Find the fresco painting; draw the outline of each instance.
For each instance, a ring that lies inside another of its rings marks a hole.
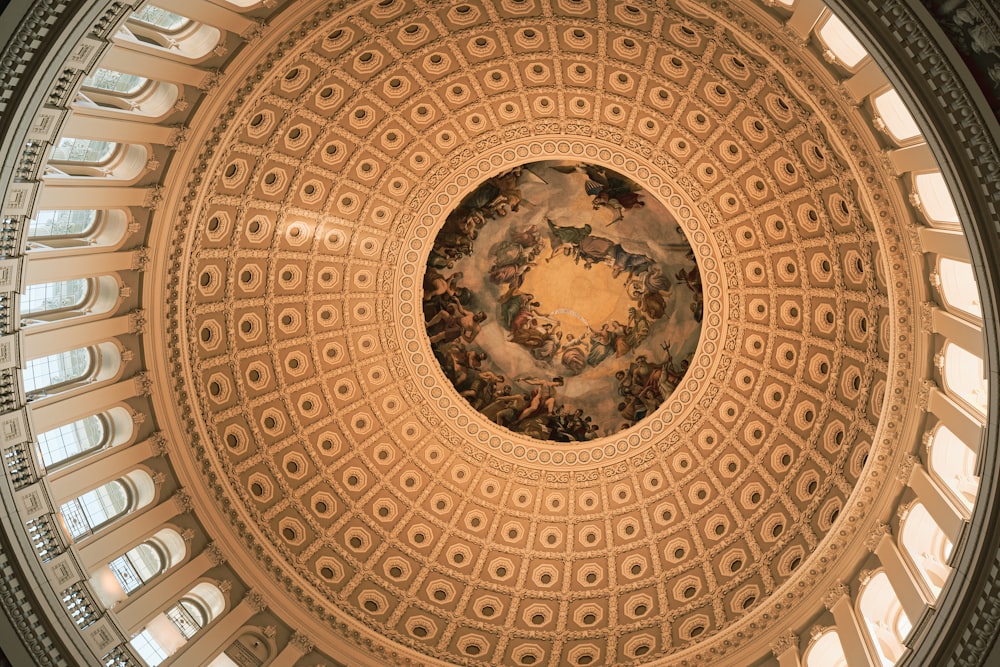
[[[695,257],[673,214],[651,194],[625,177],[603,166],[561,161],[529,163],[484,181],[447,216],[429,253],[424,279],[423,308],[428,338],[443,371],[461,395],[484,416],[510,430],[540,440],[567,442],[591,440],[627,429],[655,411],[668,398],[683,377],[698,344],[703,308],[701,280]]]

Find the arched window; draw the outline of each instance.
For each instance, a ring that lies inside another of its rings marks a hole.
[[[140,92],[148,83],[149,79],[133,74],[129,74],[105,68],[99,68],[83,80],[84,89],[114,93],[121,96],[132,96]]]
[[[986,412],[986,405],[988,398],[988,384],[983,372],[983,362],[980,357],[953,343],[947,342],[941,354],[942,371],[946,392],[962,400],[983,416]]]
[[[157,6],[148,4],[130,15],[130,21],[143,24],[166,32],[176,32],[182,29],[191,23],[190,19]]]
[[[940,280],[940,289],[945,305],[982,320],[982,312],[977,285],[971,264],[967,262],[955,260],[945,257],[939,259],[937,272]]]
[[[72,318],[105,313],[113,309],[120,303],[122,296],[118,279],[110,274],[91,278],[83,278],[29,285],[19,297],[19,310],[21,317],[21,327],[27,327]]]
[[[50,154],[50,163],[68,163],[95,165],[102,165],[107,163],[114,154],[118,145],[112,142],[77,138],[61,138]]]
[[[853,34],[837,16],[831,14],[817,30],[817,35],[824,46],[836,57],[839,62],[849,69],[854,68],[869,54]]]
[[[66,179],[95,178],[119,181],[125,181],[136,178],[141,174],[149,158],[149,151],[143,146],[99,140],[64,137],[55,145],[49,157],[45,174],[46,179]]]
[[[38,210],[29,225],[27,251],[36,251],[52,248],[66,248],[100,246],[112,246],[121,242],[128,230],[131,217],[126,209],[81,209],[79,210]]]
[[[885,130],[898,144],[920,136],[920,130],[911,114],[894,88],[873,97],[872,101],[875,111],[884,124]]]
[[[92,374],[99,359],[95,359],[96,353],[93,348],[83,347],[29,360],[23,369],[24,388],[29,397],[49,394],[88,377]]]
[[[91,415],[82,419],[39,434],[37,438],[39,455],[45,468],[51,468],[85,453],[98,449],[105,444],[108,434],[108,430],[105,419],[101,416]]]
[[[73,540],[77,540],[101,529],[122,516],[148,505],[154,499],[156,486],[148,472],[141,470],[135,470],[122,477],[104,484],[62,504],[59,510],[66,531]]]
[[[98,68],[92,75],[84,79],[74,104],[78,106],[88,106],[124,112],[135,115],[153,118],[161,117],[171,111],[180,94],[178,87],[173,84],[151,80],[145,77],[106,68]]]
[[[838,632],[834,628],[829,628],[814,638],[804,653],[802,664],[806,667],[847,667],[846,659]]]
[[[79,237],[88,236],[95,226],[98,218],[98,210],[42,210],[38,212],[29,224],[28,235],[29,240],[36,240],[65,237]]]
[[[153,536],[130,549],[93,573],[89,582],[106,607],[112,607],[125,599],[155,578],[181,563],[185,559],[187,552],[187,544],[179,532],[171,526],[160,530]]]
[[[165,568],[165,560],[158,548],[152,543],[143,543],[110,562],[108,566],[127,596],[139,588],[145,583],[162,572]]]
[[[903,641],[911,629],[911,621],[907,618],[886,574],[879,570],[863,587],[858,598],[859,611],[864,620],[882,664],[886,666],[895,664],[901,657],[905,649]]]
[[[128,512],[132,501],[132,496],[126,484],[121,480],[113,480],[74,499],[63,504],[59,510],[70,536],[75,540],[90,534],[105,525]]]
[[[930,222],[935,222],[956,224],[960,222],[957,211],[941,172],[930,172],[916,175],[914,179],[914,188],[920,202],[920,206]]]
[[[35,317],[78,308],[85,303],[90,295],[90,281],[86,279],[73,279],[61,281],[29,285],[24,292],[20,304],[20,313],[22,317],[30,316]]]
[[[220,589],[213,584],[202,581],[176,602],[150,621],[143,630],[132,639],[131,644],[137,653],[149,667],[155,667],[175,653],[201,630],[221,614],[225,607],[225,599]]]
[[[129,410],[119,405],[102,412],[57,427],[37,435],[38,453],[43,465],[48,470],[67,464],[86,454],[92,453],[106,447],[113,447],[131,440],[135,432],[135,423]]]
[[[972,509],[980,482],[975,474],[976,456],[945,424],[939,424],[933,431],[928,444],[930,470],[954,495],[968,510]]]
[[[222,39],[222,32],[217,28],[193,21],[189,18],[155,5],[147,4],[138,10],[132,13],[120,29],[116,37],[128,40],[192,60],[200,59],[210,54]]]
[[[94,345],[61,352],[28,361],[23,370],[24,386],[28,400],[35,400],[73,389],[87,383],[104,381],[115,378],[120,372],[122,365],[121,349],[116,342],[108,341]]]
[[[946,564],[950,555],[952,545],[924,506],[918,502],[909,509],[901,523],[900,538],[902,546],[933,593],[936,598],[942,589],[951,569]]]

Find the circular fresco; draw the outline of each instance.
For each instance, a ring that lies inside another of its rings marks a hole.
[[[424,279],[423,306],[427,333],[435,355],[455,389],[479,412],[499,425],[536,439],[560,442],[586,441],[609,435],[636,424],[659,407],[681,381],[698,344],[703,310],[702,285],[694,254],[673,214],[646,190],[624,176],[602,166],[563,161],[541,161],[523,165],[483,181],[448,215],[429,253]]]

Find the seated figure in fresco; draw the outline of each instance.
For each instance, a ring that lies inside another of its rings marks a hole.
[[[596,263],[613,263],[612,256],[612,250],[617,244],[612,240],[598,236],[590,235],[581,240],[577,248],[577,254],[576,258],[577,262],[584,260],[584,269],[589,269]]]
[[[556,226],[551,219],[546,218],[551,237],[550,241],[551,251],[550,255],[546,260],[547,263],[561,252],[568,255],[578,252],[581,241],[591,234],[592,229],[591,225],[586,224],[581,227],[565,226]]]
[[[619,244],[615,244],[611,249],[610,253],[612,261],[612,277],[616,278],[623,273],[628,273],[628,279],[631,279],[634,275],[648,270],[654,266],[654,259],[640,253],[632,253],[627,251]]]
[[[591,329],[588,333],[590,345],[586,361],[588,365],[593,367],[598,365],[612,354],[616,350],[614,345],[616,334],[606,321],[599,330],[595,331]]]
[[[640,310],[651,320],[657,320],[665,315],[667,306],[664,294],[668,294],[672,287],[671,281],[659,266],[653,266],[650,270],[634,276],[627,283],[626,290],[630,298],[637,302]]]
[[[546,331],[544,339],[539,345],[530,350],[530,354],[536,359],[540,361],[551,362],[561,347],[561,343],[562,331]]]
[[[638,311],[635,307],[629,307],[629,320],[626,331],[625,340],[628,349],[636,349],[649,334],[650,328],[650,323],[646,316]]]
[[[577,338],[570,334],[565,339],[562,346],[561,364],[571,373],[576,374],[580,372],[586,367],[589,351],[589,337],[582,336]]]

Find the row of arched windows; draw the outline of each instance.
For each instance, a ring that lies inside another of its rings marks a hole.
[[[144,516],[177,517],[155,447],[143,437],[151,432],[144,401],[123,375],[140,351],[124,312],[142,303],[132,296],[139,284],[129,248],[139,241],[148,199],[142,190],[150,185],[180,115],[217,65],[219,56],[258,20],[240,14],[261,8],[264,0],[215,0],[211,3],[164,1],[138,4],[114,30],[92,67],[72,91],[61,131],[49,147],[38,198],[26,229],[26,278],[15,306],[24,338],[20,377],[34,425],[33,464],[48,479],[54,520],[66,543],[75,545],[74,560],[87,571],[88,588],[107,609],[123,609],[114,626],[129,629],[117,650],[126,654],[128,664],[158,665],[207,633],[215,620],[231,611],[228,590],[204,575],[215,561],[202,557],[195,569],[178,572],[200,554],[190,548],[200,540],[187,519],[145,522]],[[227,651],[241,660],[253,654],[261,665],[276,653],[273,641],[245,627],[231,643],[204,641],[196,664],[231,665]],[[220,21],[218,26],[184,15],[189,12]],[[192,572],[202,572],[180,583],[168,579]],[[108,654],[102,664],[127,664]],[[58,552],[47,545],[43,560]],[[142,619],[130,615],[139,606]]]
[[[953,506],[960,517],[968,518],[978,493],[977,453],[980,443],[974,439],[985,422],[988,390],[980,344],[983,316],[973,268],[964,251],[940,252],[929,246],[929,289],[941,309],[959,319],[934,334],[938,341],[936,361],[940,373],[936,379],[948,408],[930,416],[921,457],[927,464],[931,486],[910,483],[932,497],[923,499],[918,493],[901,515],[887,563],[867,574],[851,604],[863,632],[864,651],[875,664],[894,665],[906,654],[906,640],[917,618],[910,618],[892,579],[911,577],[925,602],[937,600],[950,575],[949,561],[956,536],[943,530],[938,519]],[[938,165],[902,155],[903,149],[923,143],[920,128],[898,92],[886,81],[880,84],[859,75],[860,98],[874,125],[901,152],[896,166],[918,220],[929,228],[961,237],[960,216]],[[809,2],[800,12],[814,18],[809,34],[825,58],[841,69],[845,83],[872,61],[868,53],[839,18]],[[804,667],[848,667],[846,644],[851,630],[835,626],[817,630],[801,654]],[[790,19],[800,7],[798,0],[778,0]],[[963,328],[968,332],[959,342],[949,334]],[[965,246],[964,240],[951,246]]]
[[[166,136],[162,131],[147,144],[117,135],[113,129],[74,133],[70,128],[51,146],[43,178],[49,191],[31,216],[26,235],[29,260],[46,258],[57,274],[46,280],[47,271],[37,264],[23,288],[16,308],[26,337],[26,359],[22,367],[23,388],[30,405],[60,406],[65,398],[110,385],[122,375],[126,362],[136,354],[121,338],[121,324],[105,328],[99,323],[121,314],[135,279],[127,273],[130,262],[119,260],[113,270],[101,259],[122,247],[141,226],[134,216],[136,197],[127,197],[120,202],[99,195],[106,186],[134,186],[155,168]],[[67,539],[85,551],[110,538],[115,544],[136,530],[132,517],[162,505],[161,474],[134,462],[142,456],[119,457],[126,447],[138,446],[142,415],[112,392],[109,406],[95,401],[90,412],[49,410],[35,438],[35,457],[46,474],[81,479],[74,471],[101,468],[93,488],[73,492],[58,503],[56,514]],[[194,20],[167,1],[139,6],[117,27],[104,59],[81,80],[69,109],[83,118],[147,123],[150,128],[186,106],[184,89],[197,83],[190,69],[226,50],[227,29]],[[128,608],[192,558],[190,532],[169,524],[148,526],[149,532],[91,564],[89,583],[106,608]],[[131,653],[152,667],[175,655],[228,610],[227,596],[215,581],[191,581],[185,593],[162,603],[151,617],[129,631]],[[54,323],[61,327],[88,326],[87,341],[79,341],[68,328],[64,341],[48,335],[44,353],[31,357],[35,332],[50,332]],[[243,633],[237,653],[241,657],[255,652],[264,659],[273,653],[261,636]],[[77,262],[96,252],[92,272],[59,268],[61,259]],[[217,3],[238,12],[259,7],[262,0],[238,0]],[[180,73],[178,79],[149,66],[149,56],[180,65],[169,72]],[[212,664],[229,664],[225,646],[207,649],[219,655]],[[123,460],[131,461],[124,470],[102,469]],[[240,19],[238,33],[253,21]],[[220,15],[217,8],[203,8],[210,15]],[[129,623],[127,610],[121,621]]]

